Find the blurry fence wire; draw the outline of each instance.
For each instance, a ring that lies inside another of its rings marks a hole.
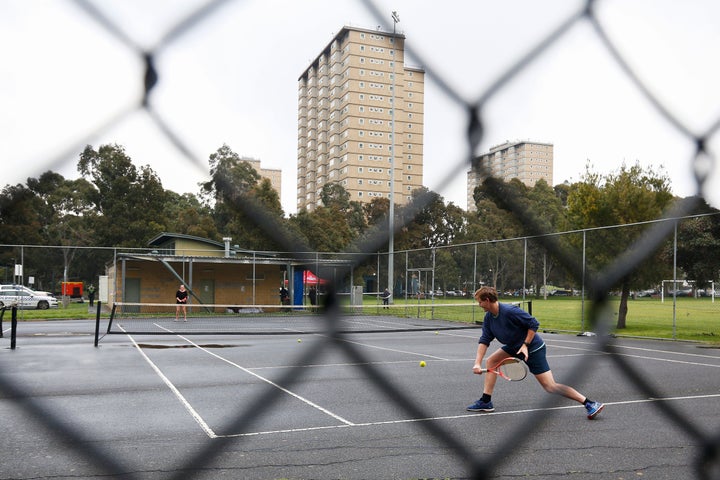
[[[635,87],[694,149],[693,167],[698,193],[702,198],[708,173],[715,167],[713,157],[707,148],[710,139],[720,127],[720,118],[703,133],[696,134],[647,87],[615,46],[595,11],[598,1],[588,1],[561,21],[555,30],[529,49],[476,98],[467,98],[450,86],[450,79],[408,41],[406,50],[424,66],[427,77],[439,86],[442,93],[464,110],[468,158],[455,169],[450,169],[441,185],[447,185],[453,177],[464,174],[474,161],[472,156],[483,138],[486,127],[483,117],[485,105],[533,62],[541,61],[548,47],[562,42],[570,29],[580,23],[587,22],[619,69]],[[143,76],[144,92],[137,102],[105,124],[95,126],[87,138],[93,138],[138,110],[146,112],[168,139],[193,162],[204,169],[204,162],[194,155],[153,104],[153,88],[163,73],[156,69],[155,59],[164,49],[201,24],[212,21],[220,8],[231,0],[217,0],[208,2],[170,28],[155,47],[148,50],[141,48],[116,20],[105,15],[99,5],[86,0],[75,0],[75,4],[103,28],[105,36],[112,37],[146,66]],[[608,330],[613,318],[607,307],[609,287],[634,269],[672,233],[674,222],[658,222],[651,225],[634,245],[601,271],[584,279],[592,304],[589,317],[597,331]],[[23,399],[19,406],[34,417],[59,439],[69,445],[83,446],[81,452],[87,460],[111,475],[124,473],[124,478],[132,478],[123,458],[83,440],[83,434],[57,418],[5,374],[0,373],[0,387],[9,397]],[[468,477],[481,479],[490,478],[495,470],[523,446],[524,441],[538,431],[543,415],[533,415],[522,424],[522,431],[509,432],[496,451],[504,453],[483,460],[462,438],[435,422],[420,423],[437,441],[448,447],[467,468]],[[342,334],[333,330],[332,318],[337,313],[331,302],[325,315],[328,335],[324,343],[296,360],[299,366],[311,364],[326,349],[339,349],[351,360],[362,366],[364,373],[401,409],[415,418],[429,417],[407,392],[401,391],[373,365],[353,343],[337,341]],[[561,246],[556,237],[544,234],[541,224],[511,197],[503,195],[499,182],[492,181],[487,164],[474,165],[488,178],[489,193],[509,207],[528,230],[568,271],[583,272],[576,254]],[[717,469],[720,441],[705,434],[669,402],[655,402],[654,407],[677,428],[698,439],[696,478],[710,478]],[[236,206],[269,232],[285,250],[304,252],[311,251],[256,205],[240,202]],[[237,439],[213,439],[200,448],[182,466],[178,464],[174,478],[188,478],[210,465],[223,449],[218,443],[244,441]],[[271,415],[278,395],[269,393],[240,410],[229,429],[241,429],[259,416]],[[648,397],[662,396],[620,355],[608,355],[616,364],[618,374],[625,375]],[[61,166],[87,143],[84,139],[68,139],[67,149],[47,164],[49,169]],[[356,246],[370,257],[387,243],[387,230]],[[391,29],[390,17],[373,2],[368,0],[362,3],[387,30]],[[289,387],[304,380],[303,368],[290,369],[278,383]],[[610,337],[598,335],[596,348],[608,353],[615,351]],[[666,218],[680,217],[689,213],[693,205],[685,203],[666,213]],[[580,376],[583,362],[578,360],[567,382],[573,384]],[[425,204],[427,197],[417,197],[411,207],[419,211]],[[549,396],[546,407],[556,401]]]

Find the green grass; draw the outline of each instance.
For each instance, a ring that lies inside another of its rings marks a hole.
[[[674,309],[672,299],[666,298],[664,302],[655,298],[643,298],[628,301],[628,310],[625,329],[617,329],[619,299],[612,299],[609,310],[606,315],[612,328],[611,333],[620,336],[626,336],[686,340],[716,343],[720,343],[720,300],[713,303],[710,298],[678,298]],[[575,332],[594,330],[588,321],[592,307],[590,302],[585,301],[585,311],[586,321],[582,324],[582,304],[579,298],[570,297],[544,300],[533,300],[533,314],[540,321],[542,329]]]
[[[720,344],[720,298],[713,303],[710,298],[678,298],[675,310],[675,319],[673,323],[673,305],[672,298],[662,301],[658,298],[641,298],[634,300],[628,300],[628,310],[625,329],[617,329],[619,298],[611,299],[609,311],[605,315],[610,319],[611,333],[620,336],[684,340]],[[585,301],[585,322],[582,321],[583,307],[581,299],[577,297],[555,297],[548,300],[532,298],[532,313],[540,321],[540,331],[567,333],[576,333],[595,330],[589,320],[592,308],[591,302]],[[473,301],[465,298],[438,298],[433,302],[436,307],[432,313],[437,318],[469,322],[482,318],[484,314],[479,307],[472,308]],[[419,312],[421,317],[431,318],[430,300],[400,300],[395,302],[397,308],[413,316]],[[468,303],[467,307],[444,307],[442,305]],[[518,298],[501,298],[501,302],[517,302]],[[407,304],[407,308],[399,307]]]
[[[17,311],[17,315],[18,321],[29,320],[54,320],[77,319],[95,319],[96,315],[96,306],[94,306],[90,312],[89,303],[70,302],[65,308],[60,301],[59,307],[45,310],[31,310],[23,309]],[[7,310],[3,317],[3,322],[10,321],[11,317],[11,311]]]

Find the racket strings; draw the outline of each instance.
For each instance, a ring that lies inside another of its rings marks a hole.
[[[499,370],[507,377],[514,380],[518,380],[523,378],[527,375],[527,371],[525,366],[521,362],[517,361],[513,361],[511,362],[507,362],[499,366]]]

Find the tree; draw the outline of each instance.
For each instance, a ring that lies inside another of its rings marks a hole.
[[[6,186],[0,195],[0,243],[20,245],[27,244],[42,244],[44,240],[42,233],[43,229],[44,206],[42,200],[35,192],[23,185],[18,184],[13,186]]]
[[[495,287],[501,292],[509,281],[519,286],[519,280],[515,279],[515,272],[521,272],[522,246],[517,242],[500,242],[496,240],[511,239],[522,236],[523,229],[515,214],[510,210],[511,206],[503,201],[503,196],[511,196],[527,208],[527,188],[520,182],[505,183],[497,180],[488,179],[476,188],[473,194],[476,205],[476,212],[468,214],[467,235],[460,241],[489,242],[478,247],[478,272],[479,280]]]
[[[686,201],[698,200],[699,206],[693,213],[698,216],[681,221],[678,226],[677,259],[678,265],[685,273],[689,279],[696,279],[698,288],[707,286],[709,280],[715,280],[720,270],[720,257],[714,253],[720,251],[720,212],[707,204],[704,200],[688,198]],[[672,261],[673,255],[672,249],[669,244],[665,249],[663,255],[668,261]]]
[[[84,178],[89,178],[94,188],[87,194],[97,214],[90,223],[90,228],[94,233],[94,245],[138,247],[146,247],[147,241],[165,228],[167,221],[164,212],[166,204],[166,193],[159,178],[148,165],[137,169],[120,145],[102,145],[96,152],[89,144],[80,155],[78,170]]]
[[[58,173],[47,171],[37,178],[27,178],[27,186],[19,185],[5,188],[0,196],[0,237],[0,242],[22,245],[32,245],[61,246],[61,249],[49,248],[35,248],[23,255],[24,277],[33,276],[38,287],[57,291],[56,280],[66,275],[78,251],[75,247],[79,245],[88,245],[88,230],[85,218],[91,214],[91,207],[87,200],[88,193],[93,189],[90,183],[82,179],[68,180]],[[6,252],[2,261],[4,265],[13,256],[19,262],[19,252]],[[76,271],[81,274],[79,266],[85,267],[89,262],[77,264]],[[88,258],[92,254],[85,249],[82,256]]]
[[[368,203],[363,203],[363,210],[368,226],[388,226],[389,202],[389,198],[375,197]]]
[[[564,184],[551,188],[544,179],[540,179],[528,193],[528,209],[532,212],[536,223],[542,232],[558,232],[566,229],[567,225],[566,211],[567,193],[568,189]],[[555,272],[555,278],[561,281],[572,277],[566,274],[565,269],[560,268],[555,271],[558,260],[555,256],[548,254],[548,250],[538,240],[528,241],[528,273],[534,280],[534,285],[546,285],[549,276]],[[547,291],[543,288],[543,294],[547,295]],[[537,294],[541,294],[538,288]]]
[[[304,209],[299,211],[296,215],[290,218],[290,223],[296,231],[302,232],[303,237],[306,238],[311,249],[320,252],[340,252],[344,251],[354,238],[350,229],[346,216],[339,215],[330,208],[323,206],[319,206],[314,211],[310,212]]]
[[[666,175],[655,172],[651,169],[645,170],[637,163],[628,169],[624,164],[618,172],[609,174],[604,176],[591,172],[588,165],[582,181],[572,186],[568,198],[568,220],[570,225],[578,229],[618,226],[657,219],[673,199],[669,186],[670,182]],[[598,272],[619,257],[636,240],[644,233],[646,226],[634,226],[632,227],[597,229],[587,235],[586,254],[589,266]],[[642,288],[661,277],[662,264],[649,251],[643,262],[630,273],[621,279],[615,287],[621,289],[621,298],[618,314],[617,329],[626,328],[628,306],[627,301],[632,288]]]
[[[272,188],[269,180],[262,178],[255,168],[224,144],[214,153],[210,155],[209,160],[211,179],[201,185],[201,195],[212,209],[216,228],[225,236],[230,236],[244,248],[260,250],[281,250],[281,235],[273,225],[283,224],[283,214],[278,194]]]
[[[43,202],[32,190],[19,184],[13,186],[7,185],[0,194],[0,244],[13,245],[43,244],[47,238],[44,234],[45,219]],[[0,257],[0,264],[3,268],[3,280],[14,279],[14,265],[20,263],[21,249],[14,247],[9,249],[3,248]]]
[[[367,223],[365,219],[365,214],[361,203],[356,201],[351,201],[349,192],[339,183],[335,182],[323,185],[320,195],[322,205],[338,215],[346,217],[351,234],[357,239],[367,228]]]
[[[167,231],[184,234],[221,241],[222,235],[218,231],[212,217],[212,211],[210,207],[201,203],[195,195],[187,193],[181,195],[175,192],[166,191],[166,203],[164,210],[167,221]]]
[[[92,244],[92,232],[89,227],[96,215],[89,200],[94,187],[84,178],[72,180],[65,179],[62,175],[50,171],[43,174],[37,179],[29,178],[27,182],[29,188],[34,191],[43,202],[46,219],[45,232],[48,238],[44,244],[62,246],[59,251],[50,249],[36,255],[36,259],[48,266],[58,263],[53,260],[59,252],[62,256],[62,281],[68,281],[72,272],[74,277],[89,280],[99,275],[107,258],[98,251],[78,250],[78,246],[88,246]],[[55,291],[59,290],[56,285],[52,286]],[[50,277],[56,278],[55,274]]]
[[[462,234],[466,226],[466,221],[462,209],[456,206],[452,202],[446,205],[443,196],[431,191],[425,187],[413,190],[411,203],[405,205],[398,209],[399,222],[404,226],[400,229],[400,234],[396,239],[396,248],[400,250],[405,249],[428,248],[452,244],[455,238]]]

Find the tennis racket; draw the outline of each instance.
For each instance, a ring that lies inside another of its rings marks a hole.
[[[528,373],[528,369],[525,363],[517,358],[511,357],[504,360],[497,366],[493,369],[482,369],[483,372],[487,372],[495,374],[509,381],[520,381],[526,378]]]

